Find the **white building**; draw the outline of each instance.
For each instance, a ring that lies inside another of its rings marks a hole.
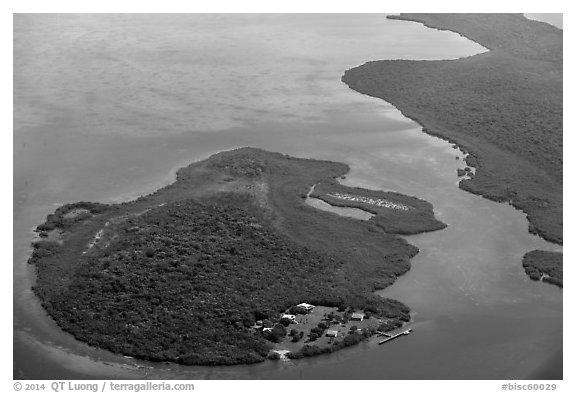
[[[366,314],[360,313],[353,313],[351,316],[351,320],[363,321],[362,320],[364,319],[365,315]]]
[[[296,306],[302,309],[307,312],[309,312],[313,310],[315,306],[307,303],[301,303]]]

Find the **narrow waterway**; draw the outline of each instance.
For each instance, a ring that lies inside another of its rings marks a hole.
[[[454,33],[431,30],[415,23],[386,20],[383,15],[69,15],[28,15],[15,17],[14,30],[14,378],[301,378],[317,379],[501,378],[525,377],[539,369],[548,373],[562,352],[562,291],[550,285],[530,281],[521,268],[521,256],[532,248],[557,249],[528,233],[525,216],[509,206],[494,203],[458,190],[456,169],[462,166],[462,154],[445,142],[422,133],[418,127],[385,102],[356,94],[339,81],[344,70],[371,59],[445,59],[471,55],[485,50]],[[382,294],[408,304],[413,311],[412,334],[379,347],[372,341],[331,355],[297,361],[228,367],[189,367],[141,362],[85,346],[60,330],[44,312],[30,289],[34,271],[26,264],[34,234],[30,231],[61,203],[83,200],[115,202],[146,193],[172,181],[175,169],[216,152],[239,146],[254,146],[297,156],[348,162],[352,170],[343,183],[368,188],[393,190],[431,201],[439,218],[450,226],[445,230],[406,238],[421,249],[410,271]]]

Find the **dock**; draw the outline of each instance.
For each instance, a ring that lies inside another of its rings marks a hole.
[[[378,342],[379,345],[383,344],[396,338],[403,335],[407,335],[411,333],[412,331],[412,329],[408,329],[404,331],[396,334],[395,335],[391,335],[384,333],[379,332],[378,331],[379,335],[387,336],[388,337]]]

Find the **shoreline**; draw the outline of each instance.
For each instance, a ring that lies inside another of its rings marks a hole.
[[[184,364],[209,365],[250,363],[264,360],[252,354],[245,360],[223,357],[205,361],[196,356],[188,360],[136,350],[121,349],[112,341],[102,341],[102,336],[116,323],[111,321],[103,325],[98,322],[110,306],[98,311],[107,302],[117,303],[118,297],[109,298],[105,293],[94,304],[94,295],[84,296],[82,290],[108,274],[109,258],[116,258],[115,243],[128,241],[151,242],[146,238],[148,217],[161,221],[175,209],[188,214],[210,214],[211,209],[240,207],[255,216],[259,225],[244,226],[243,233],[251,226],[272,232],[267,236],[280,236],[289,242],[288,251],[304,252],[303,257],[324,260],[328,263],[322,274],[327,286],[315,284],[306,288],[308,278],[304,276],[286,287],[286,295],[268,294],[269,311],[258,312],[274,321],[276,313],[299,301],[308,301],[323,306],[345,305],[352,310],[367,310],[392,320],[409,321],[409,309],[401,303],[378,296],[373,293],[390,285],[410,268],[409,260],[419,251],[403,239],[386,233],[372,222],[343,218],[308,206],[305,201],[311,186],[319,181],[341,176],[349,172],[349,166],[339,163],[298,158],[251,148],[242,148],[216,154],[178,170],[176,182],[135,200],[114,205],[83,202],[61,206],[37,230],[46,238],[52,230],[62,231],[63,244],[42,240],[36,242],[29,262],[35,264],[37,280],[34,291],[41,300],[44,308],[63,330],[71,333],[77,339],[90,345],[146,360],[175,362]],[[119,260],[113,264],[123,273],[112,281],[104,278],[99,285],[109,285],[136,272]],[[354,248],[345,246],[351,241],[375,249],[359,259]],[[134,253],[132,259],[139,263],[141,250],[124,245],[120,254]],[[430,204],[416,198],[394,193],[394,198],[402,198],[429,208]],[[320,350],[311,345],[304,353],[308,356],[324,353],[331,348]],[[151,267],[148,261],[157,252],[147,252],[139,271]],[[291,268],[300,270],[309,263],[306,259]],[[73,296],[75,305],[59,300]],[[197,238],[186,236],[190,240],[204,242],[207,238]],[[161,248],[161,254],[172,252],[173,248]],[[135,228],[143,234],[131,238]],[[202,220],[222,220],[209,215]],[[241,281],[239,291],[249,282]],[[398,326],[395,322],[381,329]],[[174,346],[167,346],[166,351],[174,351]],[[131,303],[130,310],[141,307]],[[358,192],[375,192],[354,188]],[[204,285],[205,279],[193,285]],[[74,287],[74,295],[66,295]],[[339,339],[332,344],[339,348]],[[182,264],[183,271],[191,269]],[[224,236],[218,242],[228,241]],[[106,293],[115,293],[114,288]],[[284,173],[280,178],[276,172]]]
[[[172,166],[167,174],[163,175],[161,180],[159,180],[156,184],[148,185],[144,191],[143,190],[118,195],[110,198],[102,203],[116,204],[129,203],[134,201],[139,198],[147,196],[176,182],[177,180],[177,174],[179,170],[188,166],[206,159],[212,155],[224,152],[233,149],[241,148],[241,146],[235,146],[228,149],[223,149],[213,150],[190,159],[183,160],[179,163]],[[69,201],[58,205],[61,206],[73,203],[75,201]]]
[[[539,86],[540,80],[517,76],[523,83],[517,89],[522,96],[507,97],[497,82],[490,82],[496,72],[486,72],[490,67],[496,69],[516,64],[522,69],[538,72],[539,68],[533,60],[552,52],[552,57],[542,67],[544,71],[561,69],[555,47],[549,48],[542,43],[545,39],[552,40],[560,34],[558,29],[531,25],[529,20],[506,15],[499,16],[403,14],[387,17],[391,19],[420,23],[429,28],[452,31],[488,49],[486,52],[454,60],[417,61],[407,60],[376,60],[348,70],[342,75],[342,81],[357,92],[382,99],[394,106],[406,117],[422,126],[423,132],[454,144],[467,155],[465,163],[476,170],[473,177],[459,181],[458,188],[497,202],[505,202],[526,214],[530,232],[554,244],[562,245],[562,174],[561,170],[562,150],[554,155],[561,134],[552,122],[551,129],[541,131],[533,127],[524,134],[524,130],[508,131],[509,121],[492,113],[489,105],[484,109],[484,89],[491,89],[490,99],[509,101],[513,98],[520,100],[526,97],[527,105],[536,105],[530,93]],[[490,25],[499,23],[498,18],[514,20],[516,24],[546,31],[546,36],[534,44],[530,42],[531,31],[520,37],[510,37],[506,26],[501,31],[486,33],[488,38],[478,38]],[[465,83],[472,73],[472,85],[482,93],[467,95],[466,90],[458,87]],[[497,129],[486,135],[474,129],[484,130],[486,120],[494,117]],[[552,101],[559,97],[552,90],[549,106],[553,107],[551,116],[556,116],[554,110],[562,110],[562,102]],[[512,118],[515,114],[516,106],[501,104],[497,109]],[[501,136],[504,143],[497,147],[493,140],[500,130],[505,131]],[[543,120],[548,116],[547,107],[539,107]],[[555,137],[548,140],[544,132],[551,132]],[[551,153],[555,156],[554,162],[547,158]],[[465,102],[455,104],[455,110],[453,99]],[[471,119],[481,119],[477,125]],[[554,74],[542,78],[555,78]],[[541,149],[530,154],[533,148]],[[497,44],[502,39],[503,45]]]

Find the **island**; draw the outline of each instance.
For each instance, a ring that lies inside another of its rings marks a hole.
[[[39,235],[29,262],[35,265],[37,276],[33,289],[45,309],[61,328],[87,344],[127,356],[153,361],[166,361],[189,365],[222,365],[245,364],[283,357],[297,358],[331,352],[398,328],[410,319],[410,309],[402,303],[376,295],[374,291],[385,288],[410,269],[410,260],[419,250],[397,234],[442,229],[445,225],[434,218],[430,203],[409,196],[339,186],[336,179],[345,175],[350,169],[343,163],[297,158],[253,148],[241,148],[217,154],[178,170],[175,182],[151,194],[120,204],[81,202],[61,206],[36,229]],[[305,203],[313,186],[316,194],[332,203],[343,203],[374,211],[378,219],[363,221],[316,209]],[[357,200],[333,198],[332,192],[355,196]]]
[[[521,14],[399,14],[387,18],[421,23],[430,28],[453,31],[487,48],[487,52],[455,60],[429,61],[395,60],[372,61],[346,71],[342,79],[350,88],[364,94],[383,99],[397,107],[405,116],[414,120],[423,126],[423,131],[451,142],[467,154],[465,164],[476,169],[473,175],[459,170],[460,188],[496,201],[509,203],[527,214],[530,232],[536,234],[553,243],[563,244],[563,132],[563,35],[562,30],[542,22],[528,20]],[[548,266],[542,252],[529,256],[531,266]]]

